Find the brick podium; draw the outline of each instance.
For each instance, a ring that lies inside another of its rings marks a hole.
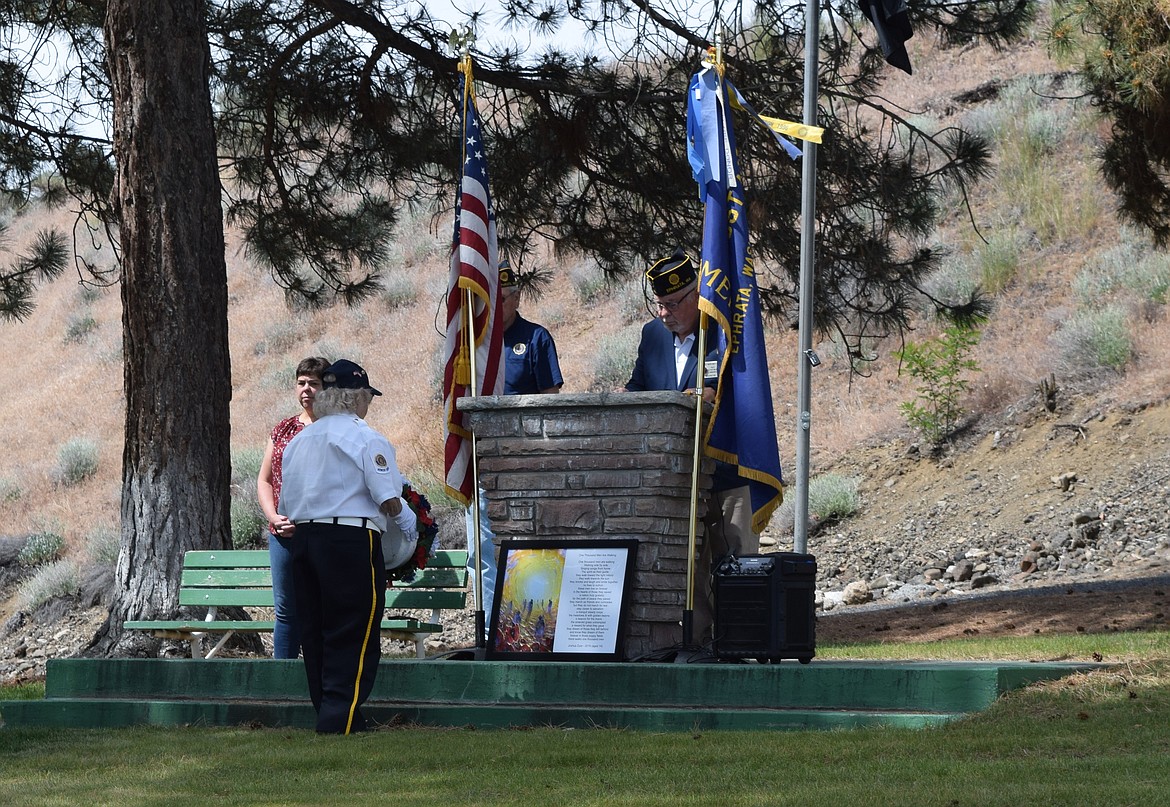
[[[477,438],[480,481],[488,500],[488,512],[498,539],[638,539],[637,564],[621,657],[628,660],[682,643],[681,621],[685,604],[687,546],[693,452],[695,397],[678,392],[621,393],[493,396],[460,399],[457,404]],[[702,542],[703,499],[710,484],[711,460],[705,460],[699,481],[700,501],[696,553]]]

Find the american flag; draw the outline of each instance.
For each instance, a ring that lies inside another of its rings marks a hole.
[[[495,218],[490,196],[485,147],[472,89],[470,63],[464,63],[461,78],[462,179],[456,196],[453,240],[447,301],[444,385],[444,427],[445,483],[448,493],[466,506],[474,493],[472,433],[464,426],[464,416],[456,407],[457,399],[464,396],[501,394],[504,387],[504,363],[502,359],[502,320],[498,290],[498,255]],[[472,385],[469,336],[474,340],[476,383]],[[468,291],[472,302],[467,306]]]

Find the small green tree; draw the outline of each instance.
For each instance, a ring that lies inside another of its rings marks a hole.
[[[898,355],[906,372],[919,382],[914,400],[902,403],[899,407],[908,423],[933,445],[939,445],[954,432],[964,412],[959,400],[968,388],[968,381],[962,376],[967,372],[978,372],[980,368],[969,354],[979,340],[979,332],[974,328],[951,324],[938,338],[921,343],[908,342]]]

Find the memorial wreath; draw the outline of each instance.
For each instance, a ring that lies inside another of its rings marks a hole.
[[[438,533],[438,527],[431,513],[431,506],[427,498],[411,486],[409,482],[404,482],[401,498],[415,513],[417,528],[417,543],[411,556],[403,563],[391,569],[387,569],[387,583],[396,581],[408,583],[413,580],[417,571],[425,568],[428,560],[433,556],[435,543]]]

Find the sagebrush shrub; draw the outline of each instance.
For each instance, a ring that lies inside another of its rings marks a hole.
[[[83,541],[85,556],[90,562],[104,566],[111,566],[115,564],[120,550],[120,530],[110,527],[96,527],[83,537]]]
[[[94,317],[86,312],[74,314],[69,317],[66,323],[65,335],[64,339],[66,343],[74,343],[82,341],[86,336],[96,330],[98,324]]]
[[[576,297],[579,303],[583,305],[595,304],[609,294],[611,287],[605,275],[594,265],[583,264],[574,267],[569,273]]]
[[[70,560],[60,560],[42,566],[30,577],[22,582],[16,592],[16,603],[18,608],[26,611],[34,609],[57,597],[74,597],[80,592],[80,577],[76,564]]]
[[[52,473],[53,482],[58,485],[68,487],[78,484],[96,473],[98,466],[98,443],[90,438],[73,438],[62,445],[58,451],[56,465]]]
[[[989,293],[994,294],[1001,292],[1011,283],[1019,269],[1021,246],[1020,237],[1012,231],[998,231],[990,235],[986,243],[978,249],[978,263],[982,288]]]
[[[89,305],[99,300],[106,291],[108,287],[89,282],[82,282],[78,289],[77,296],[79,301],[85,305]]]
[[[444,227],[432,228],[430,224],[435,211],[423,207],[404,211],[395,229],[395,235],[387,253],[387,264],[408,267],[427,261],[431,257],[445,253],[450,249],[449,230]]]
[[[643,323],[654,317],[656,313],[650,308],[646,289],[642,281],[628,281],[616,290],[615,297],[619,306],[619,314],[622,324]]]
[[[447,492],[445,483],[432,472],[424,469],[412,474],[408,481],[410,485],[430,502],[432,508],[447,508],[454,507],[461,510],[465,509]]]
[[[255,355],[275,354],[280,355],[285,354],[293,348],[302,337],[302,330],[296,322],[289,320],[280,320],[267,325],[262,339],[255,345],[254,350]]]
[[[258,503],[254,498],[250,501],[238,496],[233,495],[230,504],[230,513],[232,541],[234,549],[263,549],[267,547],[266,539],[267,521],[264,517]]]
[[[244,448],[233,452],[231,460],[232,470],[230,517],[233,546],[238,549],[257,549],[266,547],[266,534],[267,521],[262,512],[258,499],[256,482],[263,459],[264,449]]]
[[[1072,373],[1102,369],[1122,371],[1134,356],[1133,342],[1125,312],[1115,304],[1098,309],[1079,311],[1065,321],[1054,335],[1053,340],[1060,352],[1060,362],[1064,371]]]
[[[37,566],[56,559],[64,548],[64,537],[54,530],[42,530],[29,536],[17,556],[18,562],[25,566]]]
[[[391,309],[404,308],[414,305],[420,297],[415,276],[402,273],[389,275],[383,282],[383,289],[380,296],[385,305]]]
[[[821,524],[845,518],[856,513],[860,506],[860,497],[858,493],[859,478],[827,473],[808,479],[808,514]],[[775,524],[781,531],[786,532],[793,530],[795,522],[795,496],[791,487],[775,514]]]
[[[948,304],[957,304],[969,299],[980,290],[980,280],[970,258],[966,256],[949,257],[937,271],[933,272],[925,282],[924,289],[930,297]],[[936,306],[933,300],[923,297],[919,302],[919,309],[924,316],[931,317],[936,314]]]
[[[19,484],[10,478],[4,477],[0,479],[0,501],[11,502],[18,501],[23,494],[23,490]]]
[[[623,386],[629,381],[636,357],[642,327],[635,324],[602,336],[598,341],[593,367],[593,379],[589,390],[596,392],[606,392]]]
[[[808,494],[809,499],[808,506],[809,513],[817,516],[823,521],[844,518],[853,514],[859,509],[858,479],[854,477],[847,477],[831,473],[826,473],[810,479]]]

